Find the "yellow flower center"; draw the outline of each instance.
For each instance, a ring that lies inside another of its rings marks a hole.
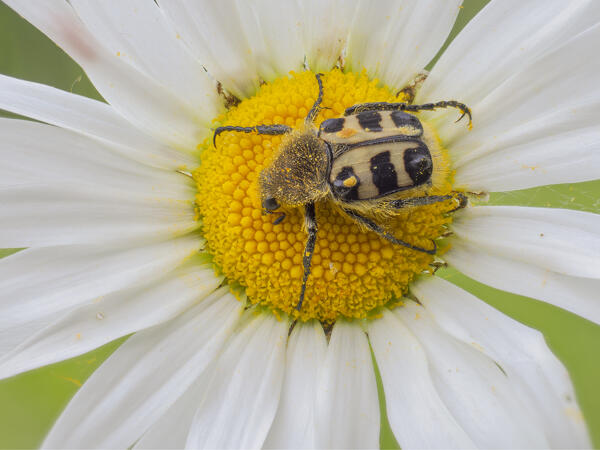
[[[303,257],[307,236],[304,226],[304,208],[279,208],[287,215],[281,223],[273,224],[279,214],[263,214],[259,181],[261,171],[271,163],[285,137],[228,131],[217,136],[215,147],[210,136],[202,146],[201,164],[194,173],[198,188],[197,207],[207,245],[214,262],[231,283],[243,286],[250,302],[266,306],[276,313],[283,312],[301,320],[317,319],[323,322],[332,322],[340,316],[362,318],[378,307],[399,300],[414,277],[428,269],[433,260],[433,255],[396,245],[361,227],[338,208],[332,198],[316,202],[317,237],[305,298],[300,311],[296,310],[303,279]],[[301,128],[319,93],[314,72],[294,73],[263,85],[254,97],[244,100],[217,119],[222,126],[246,126],[284,124],[294,128]],[[381,101],[401,103],[404,99],[365,75],[332,70],[322,76],[324,91],[322,107],[314,123],[318,127],[323,120],[341,116],[346,108],[360,103]],[[442,235],[451,218],[448,212],[457,206],[455,201],[450,200],[429,205],[402,209],[391,217],[374,219],[397,238],[413,245],[429,249],[433,246],[432,241]],[[404,191],[406,197],[447,194],[452,191],[447,155],[429,126],[423,122],[425,130],[424,139],[432,155],[434,166],[431,186]]]

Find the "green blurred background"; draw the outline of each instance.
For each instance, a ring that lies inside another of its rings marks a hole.
[[[437,273],[463,287],[512,317],[543,332],[551,348],[567,367],[573,379],[579,401],[590,429],[595,447],[600,449],[600,326],[547,304],[531,299],[506,293],[478,283],[449,268]],[[0,448],[37,448],[55,419],[79,387],[102,362],[123,340],[118,340],[83,356],[24,374],[0,382]],[[47,84],[85,96],[101,99],[79,66],[43,35],[0,2],[0,73]],[[494,204],[513,204],[576,209],[600,213],[600,181],[567,185],[560,185],[492,195],[490,202]],[[466,0],[448,43],[487,2],[483,0]],[[382,449],[398,447],[383,417],[384,426],[381,438]],[[6,256],[16,250],[0,250],[0,257]],[[15,116],[0,111],[0,116]]]

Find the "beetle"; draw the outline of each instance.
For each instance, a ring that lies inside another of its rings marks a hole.
[[[213,144],[221,133],[229,131],[286,136],[271,164],[261,171],[259,182],[263,209],[266,214],[280,214],[273,224],[278,224],[285,219],[285,213],[276,211],[281,207],[303,207],[307,237],[303,258],[304,273],[301,290],[296,309],[300,310],[303,302],[318,230],[314,203],[329,199],[337,204],[343,212],[362,227],[397,245],[432,255],[438,250],[434,241],[430,249],[416,246],[395,237],[368,215],[390,215],[402,208],[426,205],[458,198],[459,204],[455,210],[464,207],[467,201],[465,194],[443,195],[406,196],[406,192],[419,187],[430,185],[434,166],[431,153],[424,137],[424,129],[420,120],[412,112],[452,107],[459,109],[462,114],[457,121],[468,115],[470,127],[472,117],[470,109],[465,105],[453,100],[417,105],[406,103],[393,103],[381,102],[357,104],[346,109],[343,117],[324,120],[318,129],[313,123],[321,108],[323,93],[322,74],[316,74],[319,91],[317,99],[306,116],[302,129],[295,130],[286,125],[222,126],[214,129]]]

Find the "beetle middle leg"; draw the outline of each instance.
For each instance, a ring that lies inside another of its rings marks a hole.
[[[315,210],[315,206],[312,202],[305,205],[305,220],[308,236],[303,256],[303,262],[304,272],[301,291],[299,300],[296,306],[296,310],[300,311],[304,299],[307,280],[311,270],[311,263],[316,241],[318,227],[317,226]]]
[[[453,100],[443,101],[418,105],[406,103],[399,103],[377,102],[358,104],[348,108],[345,110],[344,115],[347,116],[363,111],[394,111],[396,110],[412,112],[417,112],[425,110],[432,111],[438,108],[447,108],[451,107],[459,109],[462,114],[456,122],[460,121],[465,115],[468,116],[469,122],[469,129],[472,125],[472,116],[470,108],[464,104]]]
[[[437,248],[436,242],[432,241],[433,249],[426,249],[413,245],[402,240],[398,239],[386,231],[372,220],[359,214],[359,213],[349,209],[343,209],[343,211],[355,221],[365,226],[383,238],[393,243],[413,250],[418,251],[432,255],[436,254]]]

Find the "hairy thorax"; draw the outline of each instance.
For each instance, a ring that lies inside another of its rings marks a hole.
[[[312,128],[296,131],[286,137],[282,144],[271,165],[263,170],[260,176],[261,194],[263,198],[277,198],[282,206],[295,207],[319,200],[325,197],[329,192],[327,180],[327,174],[329,163],[329,155],[326,142],[316,136],[316,129]]]

